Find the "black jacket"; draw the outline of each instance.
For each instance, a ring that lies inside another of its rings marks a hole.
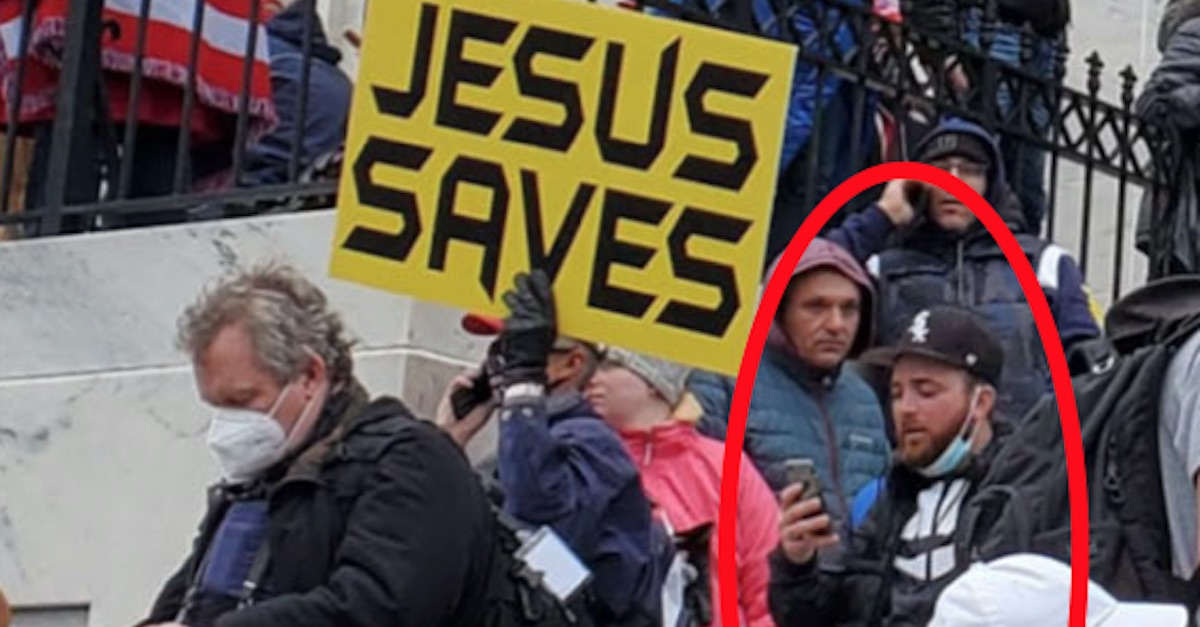
[[[930,620],[936,601],[942,590],[968,568],[982,539],[976,536],[978,510],[972,502],[978,482],[984,476],[1011,429],[1002,420],[994,423],[994,440],[960,474],[937,481],[928,480],[899,465],[888,475],[886,488],[863,523],[843,537],[841,550],[822,554],[810,564],[797,566],[787,561],[779,551],[772,555],[769,601],[773,617],[779,627],[924,627]],[[911,521],[918,512],[918,495],[937,484],[945,484],[946,491],[966,489],[953,524],[946,526],[946,518],[937,515],[939,534],[951,528],[953,558],[951,569],[924,580],[908,575],[896,566],[897,559],[914,558],[925,554],[930,529]],[[917,531],[913,538],[907,536],[906,525]],[[954,483],[964,481],[965,488]]]
[[[1162,189],[1156,196],[1151,190],[1145,195],[1139,215],[1137,245],[1150,259],[1151,278],[1175,274],[1200,272],[1200,15],[1172,28],[1165,42],[1162,60],[1151,76],[1137,102],[1136,110],[1141,119],[1153,122],[1157,128],[1145,129],[1157,132],[1170,131],[1172,141],[1162,148],[1170,147],[1167,157],[1171,170],[1156,177],[1171,181],[1172,189]],[[1154,168],[1163,168],[1163,162],[1155,159]],[[1172,3],[1182,8],[1185,3]]]
[[[1200,17],[1200,0],[1168,0],[1159,25],[1157,44],[1159,51],[1165,53],[1169,46],[1170,40],[1182,25],[1195,18]]]
[[[485,588],[493,554],[494,522],[482,490],[461,450],[437,428],[411,417],[400,402],[384,398],[368,405],[365,391],[356,384],[327,401],[311,446],[267,476],[275,475],[263,485],[269,504],[267,540],[270,558],[253,603],[242,609],[188,622],[192,627],[377,627],[474,625],[483,623],[485,608],[480,591]],[[210,491],[210,501],[191,554],[163,589],[144,625],[174,620],[185,602],[196,568],[230,501],[231,492],[220,485]]]

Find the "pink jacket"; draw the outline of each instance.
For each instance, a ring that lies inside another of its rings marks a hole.
[[[640,472],[643,488],[656,507],[656,513],[665,518],[676,532],[691,529],[718,520],[721,472],[724,452],[724,444],[699,434],[691,424],[676,421],[662,425],[648,432],[622,431],[621,436]],[[778,544],[778,506],[775,496],[747,458],[743,457],[740,473],[739,505],[737,533],[738,582],[741,624],[750,627],[775,627],[768,608],[767,593],[769,580],[768,555]],[[717,536],[715,532],[711,549],[711,582],[715,617],[711,627],[721,627],[717,565],[718,547]]]

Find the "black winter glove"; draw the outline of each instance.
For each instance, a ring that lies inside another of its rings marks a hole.
[[[547,359],[557,335],[555,310],[550,279],[544,271],[535,270],[530,274],[520,273],[516,278],[515,289],[504,294],[503,299],[510,311],[500,338],[500,374],[505,386],[509,386],[521,383],[533,383],[545,385]]]

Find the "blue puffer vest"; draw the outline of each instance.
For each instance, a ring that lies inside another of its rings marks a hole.
[[[764,350],[748,414],[744,450],[772,488],[777,491],[787,486],[783,465],[787,459],[808,458],[814,461],[821,484],[826,510],[836,521],[845,521],[849,503],[863,486],[886,472],[890,462],[890,448],[885,435],[884,418],[876,396],[863,379],[849,368],[842,368],[838,374],[815,381],[800,361],[769,345]],[[733,382],[725,377],[699,372],[692,376],[690,388],[706,408],[715,403],[728,408]],[[720,418],[708,420],[715,412],[707,412],[703,430],[723,439],[725,424]]]
[[[1017,278],[1000,249],[987,233],[983,232],[956,242],[925,242],[921,245],[890,249],[880,254],[878,268],[871,267],[876,276],[880,307],[878,333],[881,344],[890,345],[898,341],[913,318],[920,310],[943,304],[960,306],[973,312],[1004,348],[1005,360],[997,407],[1000,414],[1019,421],[1045,393],[1052,389],[1049,368],[1033,316]],[[1049,245],[1030,235],[1018,234],[1017,239],[1032,265],[1037,268],[1039,254]]]
[[[976,314],[1005,350],[1004,370],[998,391],[998,413],[1018,422],[1046,392],[1052,390],[1049,369],[1034,319],[1021,287],[998,245],[978,221],[963,234],[952,234],[927,221],[911,230],[898,247],[889,248],[867,264],[876,281],[878,311],[877,340],[885,346],[896,342],[919,311],[939,304],[963,307]],[[1010,228],[1033,267],[1037,270],[1041,254],[1050,244],[1030,233],[1020,206],[1005,181],[1003,158],[994,138],[977,125],[954,119],[945,121],[923,139],[916,152],[946,133],[971,134],[983,141],[991,153],[991,165],[985,198]]]

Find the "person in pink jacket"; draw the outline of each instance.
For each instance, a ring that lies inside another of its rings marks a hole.
[[[678,533],[718,521],[724,444],[699,434],[693,424],[699,417],[699,404],[685,392],[687,369],[679,365],[616,348],[610,348],[586,390],[586,396],[595,411],[620,434],[639,471],[643,488],[656,508],[656,514]],[[778,505],[774,494],[748,459],[741,459],[736,554],[737,558],[740,625],[748,627],[775,627],[766,602],[769,578],[768,555],[778,544]],[[714,528],[710,550],[710,574],[714,616],[713,627],[721,627],[717,568],[718,536]]]

